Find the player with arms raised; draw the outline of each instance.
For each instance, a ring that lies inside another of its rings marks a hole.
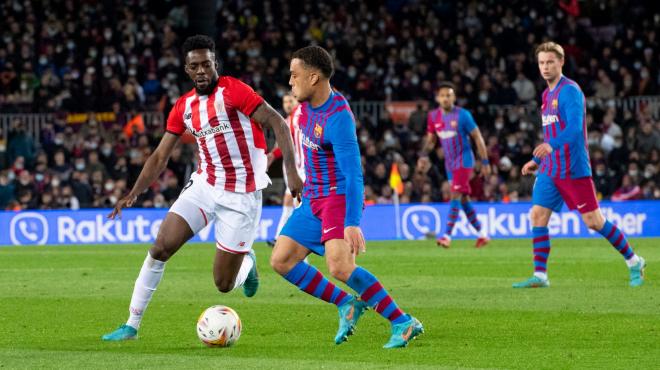
[[[364,188],[359,149],[354,118],[347,101],[341,94],[332,90],[330,80],[334,70],[332,58],[326,50],[315,45],[301,49],[293,53],[290,65],[290,83],[295,97],[301,102],[299,122],[305,160],[306,177],[301,206],[295,209],[278,238],[271,257],[271,266],[287,280],[309,294],[339,307],[339,328],[334,343],[341,344],[352,333],[359,318],[368,306],[373,306],[378,313],[391,322],[392,334],[384,348],[403,347],[423,331],[422,325],[418,320],[402,311],[382,286],[376,277],[355,263],[356,256],[365,249],[365,241],[359,226],[363,208]],[[336,286],[314,267],[303,261],[310,252],[326,257],[328,268],[333,277],[345,283],[360,294],[361,300]]]
[[[426,155],[433,149],[439,137],[444,153],[446,174],[451,184],[451,193],[450,210],[445,233],[437,240],[437,244],[445,248],[450,248],[451,235],[461,209],[464,211],[470,223],[479,234],[476,244],[477,248],[485,246],[489,241],[486,231],[481,225],[477,218],[476,213],[470,201],[471,188],[469,182],[474,166],[474,155],[471,148],[470,137],[474,140],[482,162],[481,171],[484,176],[488,176],[490,172],[487,150],[481,133],[469,111],[463,108],[455,106],[456,95],[453,85],[447,82],[443,82],[439,86],[436,93],[436,100],[440,106],[428,113],[427,126],[427,133],[422,151],[422,155]]]
[[[531,220],[533,228],[533,248],[534,274],[530,279],[513,285],[514,288],[548,287],[547,262],[550,252],[550,245],[548,223],[553,211],[558,213],[565,202],[571,210],[577,210],[588,227],[604,236],[625,259],[630,275],[630,285],[634,287],[643,285],[645,260],[635,254],[622,232],[613,224],[605,219],[599,207],[593,183],[587,141],[585,97],[577,83],[563,76],[564,51],[561,46],[553,42],[545,42],[536,49],[538,65],[541,74],[548,86],[542,96],[542,118],[544,142],[536,147],[533,152],[534,158],[522,167],[522,175],[529,175],[538,170],[533,190],[533,206],[531,212]]]
[[[198,35],[188,38],[183,45],[186,72],[193,82],[195,88],[179,98],[170,113],[165,133],[158,147],[146,162],[132,190],[118,202],[109,217],[120,215],[122,208],[132,206],[140,194],[155,181],[165,168],[171,154],[186,129],[196,137],[199,153],[199,167],[167,214],[160,228],[155,242],[149,250],[135,284],[130,304],[128,321],[113,332],[103,336],[103,340],[116,341],[136,338],[144,312],[162,277],[166,262],[191,238],[209,223],[215,221],[216,250],[213,271],[215,285],[220,292],[228,292],[242,285],[247,297],[255,295],[259,283],[256,267],[256,260],[252,247],[261,213],[262,201],[261,191],[270,181],[266,173],[266,144],[262,126],[272,127],[287,166],[291,191],[295,195],[302,189],[302,182],[295,169],[291,136],[283,118],[247,85],[232,77],[218,75],[214,41],[210,37]]]

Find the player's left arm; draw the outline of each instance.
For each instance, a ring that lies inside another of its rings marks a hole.
[[[252,119],[264,126],[272,128],[275,134],[277,144],[281,152],[287,170],[288,184],[293,197],[300,199],[300,195],[302,191],[303,183],[295,168],[295,162],[293,144],[289,128],[283,117],[265,101],[255,109],[251,116]]]
[[[482,164],[481,169],[481,173],[486,176],[490,175],[491,170],[486,146],[482,135],[471,113],[466,110],[462,110],[463,117],[461,124],[463,129],[468,133],[475,143],[477,150],[478,154]]]
[[[560,149],[562,145],[578,141],[583,133],[583,124],[585,108],[584,94],[575,86],[571,85],[567,85],[562,90],[558,99],[559,111],[560,116],[565,120],[565,127],[563,131],[554,138],[549,139],[548,142],[540,145],[534,150],[534,156],[538,158],[542,158],[556,150]]]
[[[346,207],[345,230],[345,239],[350,245],[356,255],[361,251],[365,251],[365,241],[361,230],[359,227],[362,215],[364,194],[364,186],[360,152],[356,132],[356,125],[351,113],[346,110],[337,114],[341,114],[341,118],[326,127],[325,137],[332,145],[334,154],[339,168],[346,179]]]

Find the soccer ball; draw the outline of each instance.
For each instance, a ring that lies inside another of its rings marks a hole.
[[[205,310],[200,316],[197,322],[197,334],[200,340],[206,345],[210,347],[228,347],[232,345],[239,339],[241,332],[241,321],[238,315],[232,308],[221,305],[215,305]]]

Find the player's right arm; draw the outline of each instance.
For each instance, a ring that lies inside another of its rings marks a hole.
[[[140,194],[159,177],[166,167],[172,152],[179,140],[180,137],[168,131],[164,135],[155,151],[150,155],[140,173],[136,182],[130,192],[124,197],[117,202],[113,210],[108,217],[114,219],[118,214],[121,218],[121,209],[125,207],[131,207],[135,202]]]

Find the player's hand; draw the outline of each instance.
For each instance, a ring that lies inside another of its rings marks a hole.
[[[490,175],[492,171],[491,172],[491,168],[490,164],[482,164],[481,169],[480,171],[483,176],[486,177]]]
[[[350,226],[344,228],[344,237],[345,241],[349,244],[352,253],[356,256],[360,253],[366,252],[366,245],[363,234],[359,226]]]
[[[117,202],[114,208],[110,214],[108,216],[109,219],[114,219],[117,215],[121,220],[121,209],[126,207],[130,207],[134,204],[137,199],[137,196],[130,193],[124,197]]]
[[[299,175],[298,175],[296,171],[288,171],[287,174],[288,186],[293,198],[298,199],[296,200],[301,201],[302,194],[303,182]]]
[[[552,147],[548,144],[547,143],[543,143],[539,145],[534,149],[533,154],[534,156],[539,158],[540,159],[544,158],[547,155],[551,154],[553,151]]]
[[[523,176],[530,175],[532,175],[538,169],[539,165],[535,162],[532,160],[528,161],[523,167],[521,172]]]

